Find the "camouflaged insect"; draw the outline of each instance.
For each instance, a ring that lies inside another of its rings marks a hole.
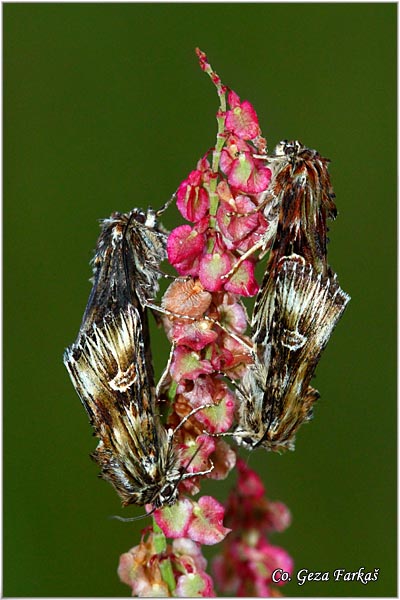
[[[188,473],[188,464],[182,465],[173,438],[176,431],[192,413],[186,416],[175,430],[165,428],[158,413],[149,332],[147,308],[158,289],[158,278],[162,275],[159,264],[166,256],[166,231],[157,222],[156,217],[163,209],[156,213],[149,208],[146,214],[135,208],[128,214],[114,213],[102,222],[102,232],[98,241],[93,262],[93,286],[77,340],[64,354],[64,362],[76,390],[85,408],[96,436],[101,440],[92,456],[101,468],[101,477],[111,483],[121,498],[123,505],[136,504],[152,504],[154,508],[172,504],[177,500],[179,483],[185,479],[202,475],[211,471]]]
[[[255,344],[255,360],[246,373],[241,385],[238,425],[234,433],[235,442],[248,448],[263,447],[269,450],[293,450],[296,433],[302,423],[311,419],[313,403],[319,398],[319,393],[310,386],[310,382],[322,353],[349,300],[349,296],[341,290],[334,275],[328,277],[318,272],[299,255],[281,258],[275,270],[275,277],[262,292],[270,297],[261,302],[262,309],[259,314],[260,304],[255,306],[254,322],[263,321],[264,341]]]
[[[102,324],[93,324],[91,329],[66,351],[64,361],[74,386],[85,408],[96,436],[101,440],[92,456],[101,468],[101,477],[111,483],[121,497],[123,505],[152,503],[155,508],[176,502],[179,481],[193,474],[184,474],[179,464],[178,453],[174,447],[172,430],[166,431],[157,412],[153,379],[146,365],[146,356],[140,311],[135,307],[130,305],[116,314],[109,312]]]

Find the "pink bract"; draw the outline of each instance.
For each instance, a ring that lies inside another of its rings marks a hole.
[[[177,193],[177,206],[183,217],[192,222],[196,222],[202,219],[206,214],[209,208],[209,197],[207,192],[202,185],[202,171],[196,170],[190,173],[187,179],[182,182],[179,187]]]
[[[244,260],[229,279],[224,286],[225,290],[243,296],[253,296],[259,291],[259,285],[256,280],[254,274],[254,263],[249,260]]]
[[[195,379],[200,375],[210,373],[213,371],[211,364],[208,360],[201,359],[198,353],[185,346],[178,346],[175,350],[173,359],[171,364],[170,371],[171,375],[175,381],[179,381],[183,379]]]
[[[218,291],[223,288],[224,282],[222,276],[228,273],[231,268],[231,261],[227,253],[214,252],[203,256],[200,262],[199,274],[199,278],[204,288],[210,291]]]
[[[258,118],[255,110],[251,103],[246,100],[240,103],[240,98],[236,93],[231,91],[228,95],[228,101],[232,108],[233,109],[227,111],[225,123],[226,129],[242,139],[252,140],[253,139],[260,135],[261,131],[258,122]]]
[[[212,329],[212,325],[209,321],[201,320],[203,321],[191,322],[177,322],[173,324],[172,333],[172,340],[178,345],[183,345],[188,347],[193,350],[198,351],[202,350],[204,347],[213,342],[218,338],[218,333]]]
[[[198,231],[188,225],[183,225],[173,230],[170,234],[167,241],[167,248],[168,260],[177,270],[182,275],[188,275],[192,273],[195,260],[202,254],[205,246],[205,239],[204,234],[198,233]]]
[[[224,509],[222,505],[213,498],[209,496],[204,496],[200,498],[193,511],[193,518],[190,522],[188,529],[188,533],[190,538],[202,544],[209,545],[213,545],[222,541],[231,530],[223,526]]]

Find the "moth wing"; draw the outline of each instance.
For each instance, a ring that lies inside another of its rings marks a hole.
[[[328,218],[334,219],[337,213],[334,201],[334,194],[328,170],[329,160],[321,157],[317,151],[306,148],[299,142],[291,142],[286,145],[293,150],[282,162],[278,171],[271,184],[273,195],[279,198],[280,209],[277,230],[268,266],[268,271],[273,271],[278,263],[283,257],[294,253],[302,256],[319,272],[328,275],[326,224]]]
[[[90,335],[85,334],[66,352],[64,361],[73,383],[89,416],[91,423],[100,442],[93,456],[102,469],[102,477],[112,483],[125,504],[134,503],[141,504],[152,501],[154,490],[163,476],[165,465],[168,460],[169,445],[166,432],[155,413],[154,387],[147,374],[140,316],[137,308],[130,306],[116,316],[110,314],[101,327],[94,325]]]
[[[319,396],[318,392],[309,386],[312,377],[322,352],[328,341],[349,300],[349,296],[339,288],[336,277],[327,278],[318,273],[300,257],[294,256],[281,259],[276,278],[268,282],[268,293],[274,298],[265,300],[265,305],[269,306],[265,316],[268,343],[263,346],[265,354],[263,362],[268,368],[268,374],[265,380],[264,402],[262,411],[265,430],[264,438],[284,447],[294,448],[294,435],[301,424],[311,418],[313,405]]]
[[[143,307],[148,299],[153,298],[159,289],[157,281],[161,274],[159,265],[166,257],[166,246],[167,234],[159,228],[156,222],[149,219],[149,225],[140,221],[146,217],[140,210],[134,209],[130,214],[114,213],[102,222],[102,231],[98,240],[92,264],[93,268],[93,285],[82,321],[81,332],[90,331],[92,324],[101,323],[108,312],[116,313],[130,304]],[[148,215],[152,214],[149,208]]]
[[[134,411],[143,411],[145,404],[150,402],[134,392],[141,385],[145,391],[149,386],[145,365],[139,358],[143,351],[143,344],[140,314],[135,307],[129,306],[126,311],[122,311],[116,316],[112,313],[108,314],[101,325],[93,325],[90,332],[79,336],[78,341],[67,350],[64,357],[64,361],[73,382],[95,427],[97,421],[101,421],[104,411],[111,411],[123,404],[131,404]]]
[[[314,362],[319,356],[326,345],[332,332],[343,313],[350,298],[339,286],[336,276],[324,277],[321,273],[317,273],[310,264],[303,264],[293,256],[281,261],[279,272],[276,279],[276,292],[274,314],[273,318],[275,323],[274,330],[277,344],[287,347],[292,352],[300,350],[302,358]]]

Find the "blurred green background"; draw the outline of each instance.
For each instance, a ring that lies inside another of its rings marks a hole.
[[[75,339],[90,288],[88,263],[98,235],[98,219],[137,206],[160,207],[215,140],[217,99],[213,85],[197,65],[194,48],[201,47],[226,84],[254,104],[270,148],[283,138],[298,139],[332,159],[331,170],[340,216],[330,229],[329,261],[352,300],[319,364],[315,384],[321,394],[313,422],[299,432],[296,452],[282,456],[257,451],[247,459],[262,475],[271,498],[285,502],[293,512],[293,523],[285,533],[275,535],[272,542],[286,548],[295,559],[295,568],[317,571],[381,569],[377,583],[292,583],[282,590],[288,596],[396,596],[396,4],[338,4],[4,4],[4,499],[4,596],[130,596],[116,574],[119,555],[138,542],[139,532],[148,522],[125,524],[108,519],[111,514],[139,515],[141,508],[122,509],[113,488],[96,477],[97,468],[87,456],[96,447],[87,419],[62,363],[63,349]],[[168,347],[162,332],[156,332],[158,374],[167,360]],[[235,479],[233,473],[228,481],[202,487],[223,501]],[[174,208],[165,215],[164,223],[170,228],[182,222]]]

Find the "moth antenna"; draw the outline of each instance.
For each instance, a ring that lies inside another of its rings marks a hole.
[[[155,212],[155,216],[158,217],[162,215],[172,203],[175,200],[177,191],[175,191],[169,200],[160,208],[156,211]]]
[[[136,517],[126,518],[128,517],[122,517],[118,515],[112,515],[108,518],[112,519],[127,523],[128,522],[132,522],[140,520],[152,514],[155,510],[155,508],[149,513],[144,514]]]

